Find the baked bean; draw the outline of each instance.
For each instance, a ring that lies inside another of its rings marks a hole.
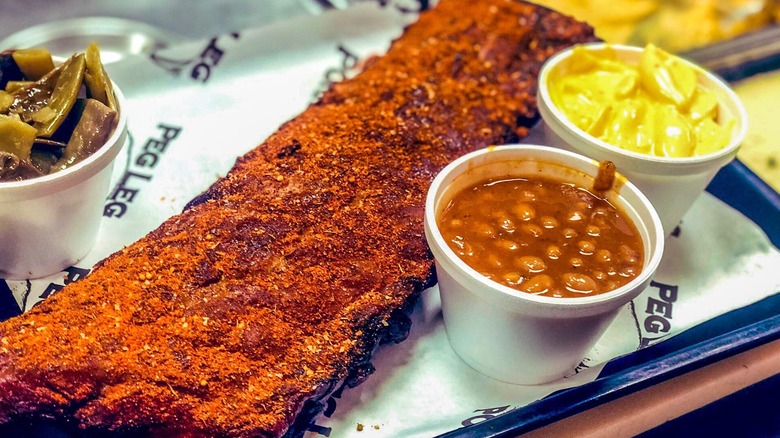
[[[501,229],[510,233],[514,232],[516,230],[516,226],[513,220],[509,218],[507,218],[499,220],[498,224]]]
[[[516,242],[506,239],[496,240],[496,245],[497,247],[507,251],[510,252],[517,251],[515,250],[519,249],[519,245]]]
[[[513,213],[522,221],[530,221],[536,217],[536,209],[531,205],[527,203],[518,203],[513,209]]]
[[[521,201],[528,201],[532,202],[537,200],[537,194],[533,191],[528,190],[524,190],[521,195],[519,199]]]
[[[542,228],[536,224],[528,223],[522,226],[523,231],[528,234],[534,237],[538,237],[542,235]]]
[[[487,180],[466,188],[449,200],[447,206],[438,219],[440,229],[451,248],[467,263],[490,279],[521,291],[553,297],[580,297],[587,293],[601,293],[620,287],[638,275],[642,268],[644,251],[639,234],[626,217],[607,201],[584,189],[547,179],[534,177],[530,182],[527,178]]]
[[[478,223],[474,225],[476,230],[479,234],[483,236],[492,238],[496,236],[496,232],[495,228],[486,223]]]
[[[493,268],[502,268],[504,264],[504,263],[498,256],[498,255],[492,253],[487,256],[485,261],[486,261],[489,266]]]
[[[527,272],[532,273],[538,273],[543,271],[546,269],[546,265],[544,261],[540,258],[535,256],[521,256],[517,261],[516,265]]]
[[[637,270],[633,267],[625,267],[620,270],[619,275],[623,277],[630,278],[634,278],[637,274]]]
[[[516,225],[510,214],[505,211],[501,210],[490,213],[490,217],[494,219],[493,223],[503,230],[510,233],[514,232],[516,229]]]
[[[580,254],[585,255],[592,255],[594,252],[596,248],[595,244],[590,241],[582,240],[578,242],[578,246]]]
[[[469,257],[474,255],[474,250],[471,244],[460,239],[451,239],[450,242],[455,245],[454,246],[453,250],[462,257],[465,256],[469,256]],[[449,245],[452,247],[454,245]]]
[[[603,263],[608,263],[612,260],[612,256],[610,251],[603,249],[599,249],[595,254],[596,260]]]
[[[621,260],[628,263],[635,264],[641,257],[639,253],[627,245],[621,245],[619,248],[619,254]]]
[[[502,278],[504,279],[505,283],[512,285],[519,283],[522,278],[522,276],[517,272],[508,272],[504,274]]]
[[[595,281],[586,274],[568,272],[563,274],[563,281],[567,289],[572,292],[589,294],[597,291],[598,287]]]
[[[546,292],[550,290],[553,285],[553,281],[551,277],[545,274],[540,274],[535,276],[534,276],[519,285],[520,290],[531,293],[536,294],[541,294]]]
[[[543,216],[539,219],[541,223],[544,228],[551,229],[555,228],[559,226],[559,224],[558,220],[551,216]]]

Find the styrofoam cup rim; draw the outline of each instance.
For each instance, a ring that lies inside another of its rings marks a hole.
[[[644,209],[651,219],[650,223],[635,224],[643,236],[643,244],[650,249],[649,257],[645,257],[645,264],[640,275],[625,285],[611,291],[591,296],[571,298],[559,298],[525,293],[488,279],[464,262],[446,243],[440,231],[436,220],[437,206],[443,187],[444,180],[464,164],[487,154],[508,151],[515,153],[528,153],[538,157],[541,153],[545,157],[534,160],[556,163],[554,157],[565,157],[580,164],[576,169],[590,175],[595,174],[594,169],[598,167],[598,162],[576,153],[541,145],[503,145],[478,150],[465,155],[457,159],[444,168],[435,178],[427,194],[425,210],[425,230],[433,255],[441,265],[453,268],[450,275],[465,277],[479,284],[481,290],[472,292],[484,295],[489,299],[493,295],[504,303],[523,302],[554,309],[581,309],[605,307],[611,309],[633,298],[644,289],[643,284],[648,282],[660,263],[663,252],[665,235],[658,215],[650,202],[639,189],[628,181],[623,184],[620,191],[627,190],[640,200],[640,206],[630,205],[620,193],[616,194],[627,207]],[[519,158],[511,161],[521,161]]]
[[[626,150],[608,143],[587,133],[569,121],[565,114],[553,104],[547,83],[550,74],[572,55],[575,45],[559,52],[546,61],[540,72],[538,90],[540,111],[546,123],[560,136],[561,129],[571,136],[578,137],[593,148],[601,149],[606,153],[621,156],[640,161],[645,167],[644,173],[653,173],[655,168],[680,170],[681,169],[711,167],[715,162],[721,166],[727,164],[735,156],[747,133],[748,123],[747,111],[736,93],[721,79],[712,73],[688,60],[678,57],[684,63],[695,70],[700,78],[706,78],[708,84],[717,87],[717,91],[726,97],[728,101],[721,103],[728,106],[734,112],[733,117],[738,120],[738,125],[727,146],[709,154],[691,157],[664,157],[645,154]],[[617,52],[626,52],[641,53],[645,48],[625,45],[604,43],[586,43],[581,45],[593,50],[613,49]]]
[[[0,182],[0,202],[13,202],[32,199],[53,194],[85,181],[107,166],[115,159],[122,147],[127,134],[127,114],[124,95],[117,85],[112,82],[115,96],[119,107],[118,116],[118,122],[113,132],[104,145],[88,157],[72,166],[57,172],[42,176],[19,181]]]

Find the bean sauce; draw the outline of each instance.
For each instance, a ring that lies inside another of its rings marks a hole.
[[[467,264],[490,279],[523,292],[554,297],[584,297],[613,290],[629,282],[639,274],[643,265],[643,245],[637,229],[626,216],[608,201],[584,188],[550,179],[535,177],[531,179],[522,178],[490,179],[468,187],[455,195],[440,216],[438,225],[449,246]]]

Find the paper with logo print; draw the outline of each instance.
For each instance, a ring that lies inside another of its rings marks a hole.
[[[414,12],[392,1],[360,4],[351,8],[177,46],[146,57],[129,57],[106,68],[127,97],[130,139],[116,164],[97,245],[79,265],[46,279],[5,282],[23,311],[87,274],[99,260],[146,234],[167,218],[181,211],[185,204],[230,169],[236,158],[258,145],[282,123],[302,111],[329,82],[340,79],[367,56],[381,54],[414,16]],[[686,216],[679,230],[668,239],[665,257],[649,289],[622,310],[601,340],[569,377],[548,385],[524,386],[506,384],[481,375],[464,364],[450,348],[441,317],[437,288],[426,290],[413,315],[413,327],[409,338],[400,344],[380,347],[373,362],[376,372],[361,386],[337,391],[327,401],[327,407],[306,436],[430,436],[484,420],[539,399],[560,389],[594,380],[606,361],[660,341],[727,311],[748,305],[780,290],[780,279],[773,271],[780,263],[780,254],[756,225],[712,196],[703,193]]]

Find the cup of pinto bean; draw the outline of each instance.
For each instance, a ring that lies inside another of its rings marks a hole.
[[[654,46],[639,47],[594,43],[574,46],[558,53],[546,62],[540,73],[538,93],[539,110],[544,121],[544,143],[576,152],[595,159],[613,161],[620,171],[647,196],[657,209],[666,234],[672,233],[692,204],[720,169],[734,159],[747,131],[747,113],[738,96],[718,77],[685,59],[669,54]]]
[[[616,316],[620,309],[645,289],[661,261],[665,238],[658,215],[648,199],[607,161],[601,163],[569,151],[537,145],[505,145],[476,151],[457,159],[436,176],[428,192],[425,211],[425,235],[435,258],[445,326],[452,349],[471,367],[484,374],[503,381],[518,384],[542,384],[571,374]]]

